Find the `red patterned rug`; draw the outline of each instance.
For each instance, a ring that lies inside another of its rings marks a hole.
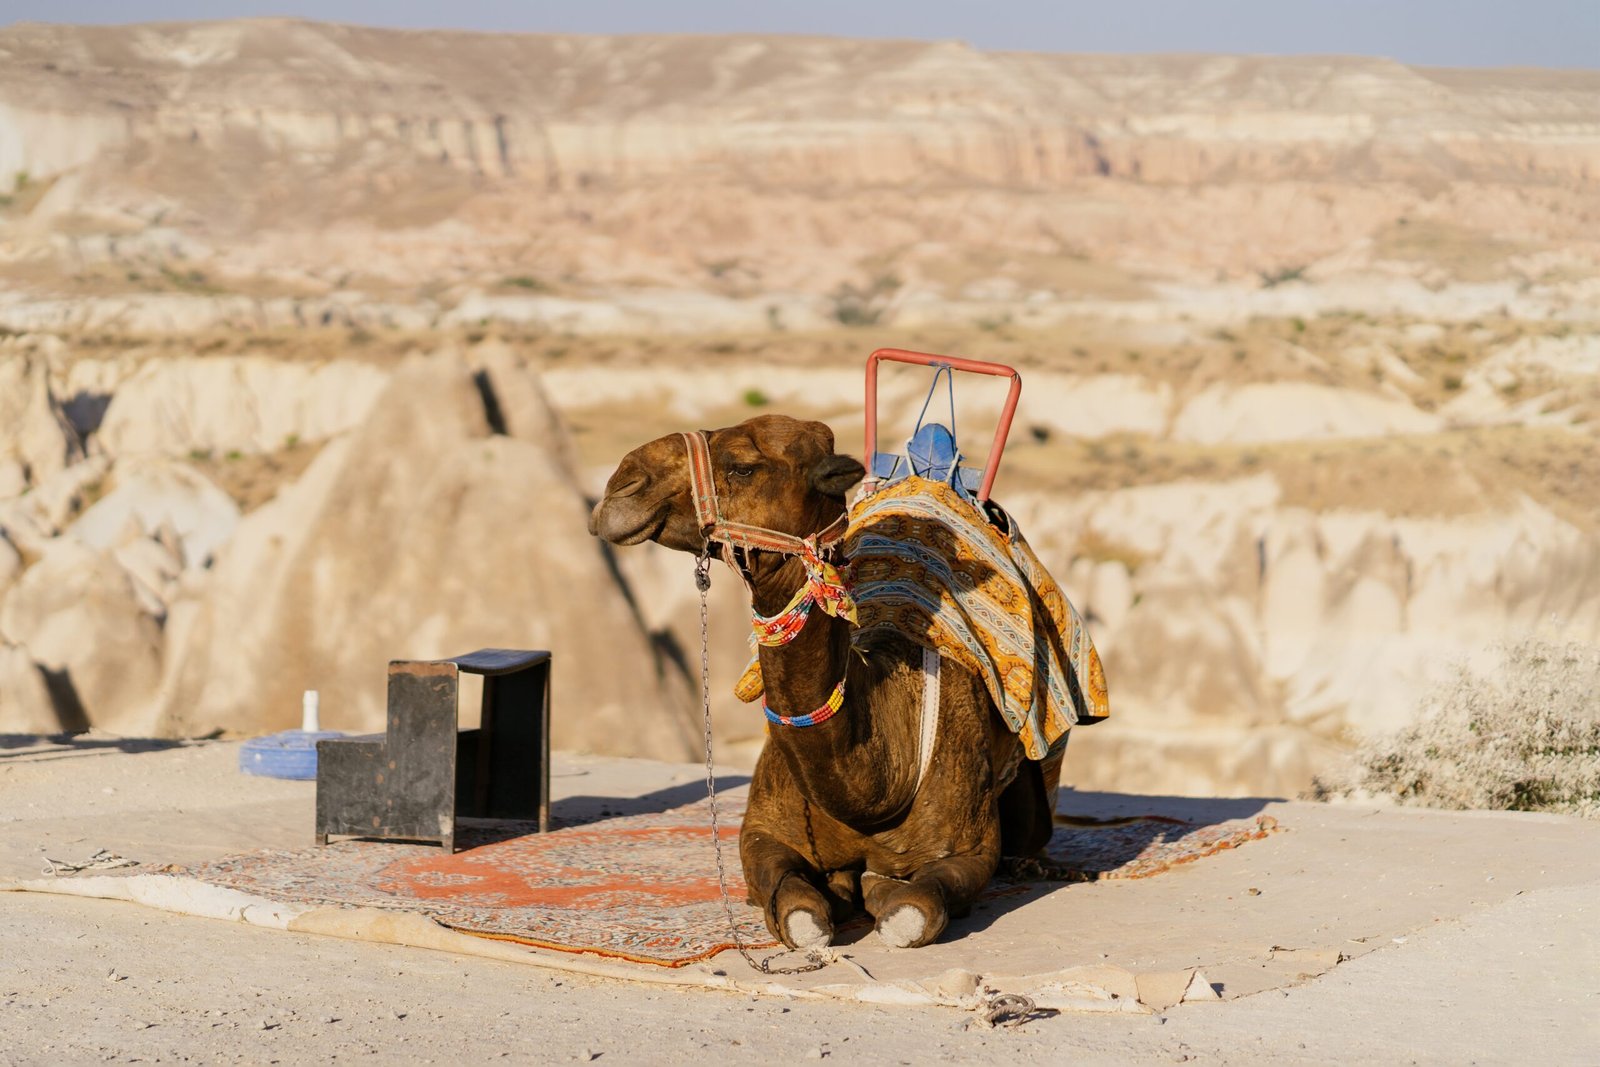
[[[491,830],[466,828],[458,835],[459,852],[448,856],[435,847],[352,840],[297,851],[265,850],[170,872],[271,900],[301,904],[417,911],[454,930],[562,951],[591,953],[671,967],[692,963],[732,947],[713,860],[708,803],[703,801],[663,813],[618,817],[537,834],[508,823]],[[1265,836],[1276,826],[1270,819],[1199,826],[1157,816],[1102,823],[1071,821],[1058,826],[1050,847],[1050,869],[1009,871],[1009,877],[1077,881],[1144,876]],[[741,938],[752,947],[773,946],[758,910],[745,904],[736,843],[743,804],[730,798],[719,802],[729,895]]]

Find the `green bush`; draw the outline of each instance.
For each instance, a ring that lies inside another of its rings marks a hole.
[[[901,281],[891,273],[877,276],[865,289],[849,283],[842,283],[830,295],[833,305],[833,316],[841,325],[857,327],[877,325],[884,314],[891,299],[901,286]]]
[[[1353,766],[1341,776],[1315,781],[1314,796],[1386,795],[1402,803],[1441,808],[1540,811],[1600,818],[1600,650],[1588,646],[1530,639],[1503,648],[1502,664],[1491,678],[1459,664],[1450,678],[1432,690],[1424,700],[1421,720],[1394,735],[1369,741],[1356,755]]]
[[[1303,281],[1305,273],[1309,265],[1301,265],[1287,266],[1258,272],[1263,288],[1270,289],[1290,282]]]

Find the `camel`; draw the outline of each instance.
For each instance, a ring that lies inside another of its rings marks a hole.
[[[886,945],[915,948],[935,941],[951,919],[965,916],[1005,855],[1038,856],[1052,833],[1052,814],[1038,762],[1019,758],[1019,744],[976,675],[943,661],[931,774],[918,772],[923,678],[921,646],[894,633],[853,645],[851,622],[814,609],[788,643],[758,648],[769,719],[778,716],[755,766],[739,844],[750,904],[761,908],[771,934],[790,949],[813,950],[832,943],[837,925],[865,909]],[[800,539],[841,525],[847,493],[866,473],[857,459],[835,454],[833,432],[823,423],[767,414],[703,435],[723,518]],[[590,519],[590,532],[618,546],[651,541],[697,556],[707,552],[706,527],[698,513],[685,435],[674,434],[644,444],[621,459]],[[766,617],[783,613],[809,575],[800,557],[758,549],[732,557],[752,591],[752,610]],[[1001,775],[1016,767],[1015,777],[1002,788]]]

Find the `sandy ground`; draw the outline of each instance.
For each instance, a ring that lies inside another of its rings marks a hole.
[[[116,1061],[299,1062],[368,1057],[384,1061],[687,1062],[705,1059],[911,1063],[1003,1059],[1020,1062],[1597,1063],[1600,1045],[1600,825],[1546,816],[1398,811],[1346,806],[1068,794],[1062,807],[1078,812],[1161,811],[1208,819],[1272,813],[1285,832],[1149,880],[1054,888],[956,926],[937,947],[894,954],[868,936],[848,950],[882,984],[962,966],[986,974],[1034,975],[1071,966],[1107,965],[1147,976],[1199,965],[1227,999],[1136,1015],[1061,1012],[1009,1030],[974,1027],[972,1013],[941,1006],[885,1006],[804,996],[815,985],[872,984],[838,966],[792,984],[795,998],[604,979],[549,969],[531,952],[522,963],[271,930],[174,915],[131,904],[34,893],[0,893],[0,1064]],[[238,776],[232,743],[167,746],[107,739],[64,745],[0,738],[0,878],[37,878],[44,856],[79,860],[103,846],[148,863],[196,859],[248,847],[307,843],[313,786]],[[560,812],[640,810],[695,798],[695,767],[563,756],[554,782]],[[699,966],[749,974],[734,956]],[[1025,980],[993,979],[1001,988],[1026,988]]]

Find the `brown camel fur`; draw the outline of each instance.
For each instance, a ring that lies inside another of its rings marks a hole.
[[[926,778],[917,788],[920,710],[922,694],[921,649],[909,640],[889,636],[853,651],[850,624],[816,609],[792,643],[759,649],[768,705],[781,715],[803,715],[820,707],[847,672],[844,706],[836,716],[812,727],[772,726],[754,772],[739,846],[751,903],[763,908],[768,929],[789,948],[815,948],[831,943],[836,923],[865,908],[885,942],[911,948],[936,940],[950,918],[964,916],[1003,855],[1036,855],[1051,834],[1052,820],[1038,763],[1024,759],[1012,784],[997,789],[999,769],[1016,765],[1020,741],[1006,726],[980,679],[946,659],[942,664],[938,738]],[[824,424],[768,414],[707,434],[725,519],[805,537],[827,526],[845,510],[845,494],[865,473],[859,461],[833,453],[833,432]],[[620,546],[651,540],[691,554],[702,551],[683,440],[672,434],[643,445],[624,457],[590,518],[590,532]],[[756,551],[747,569],[755,609],[767,616],[782,610],[806,578],[799,559]]]

